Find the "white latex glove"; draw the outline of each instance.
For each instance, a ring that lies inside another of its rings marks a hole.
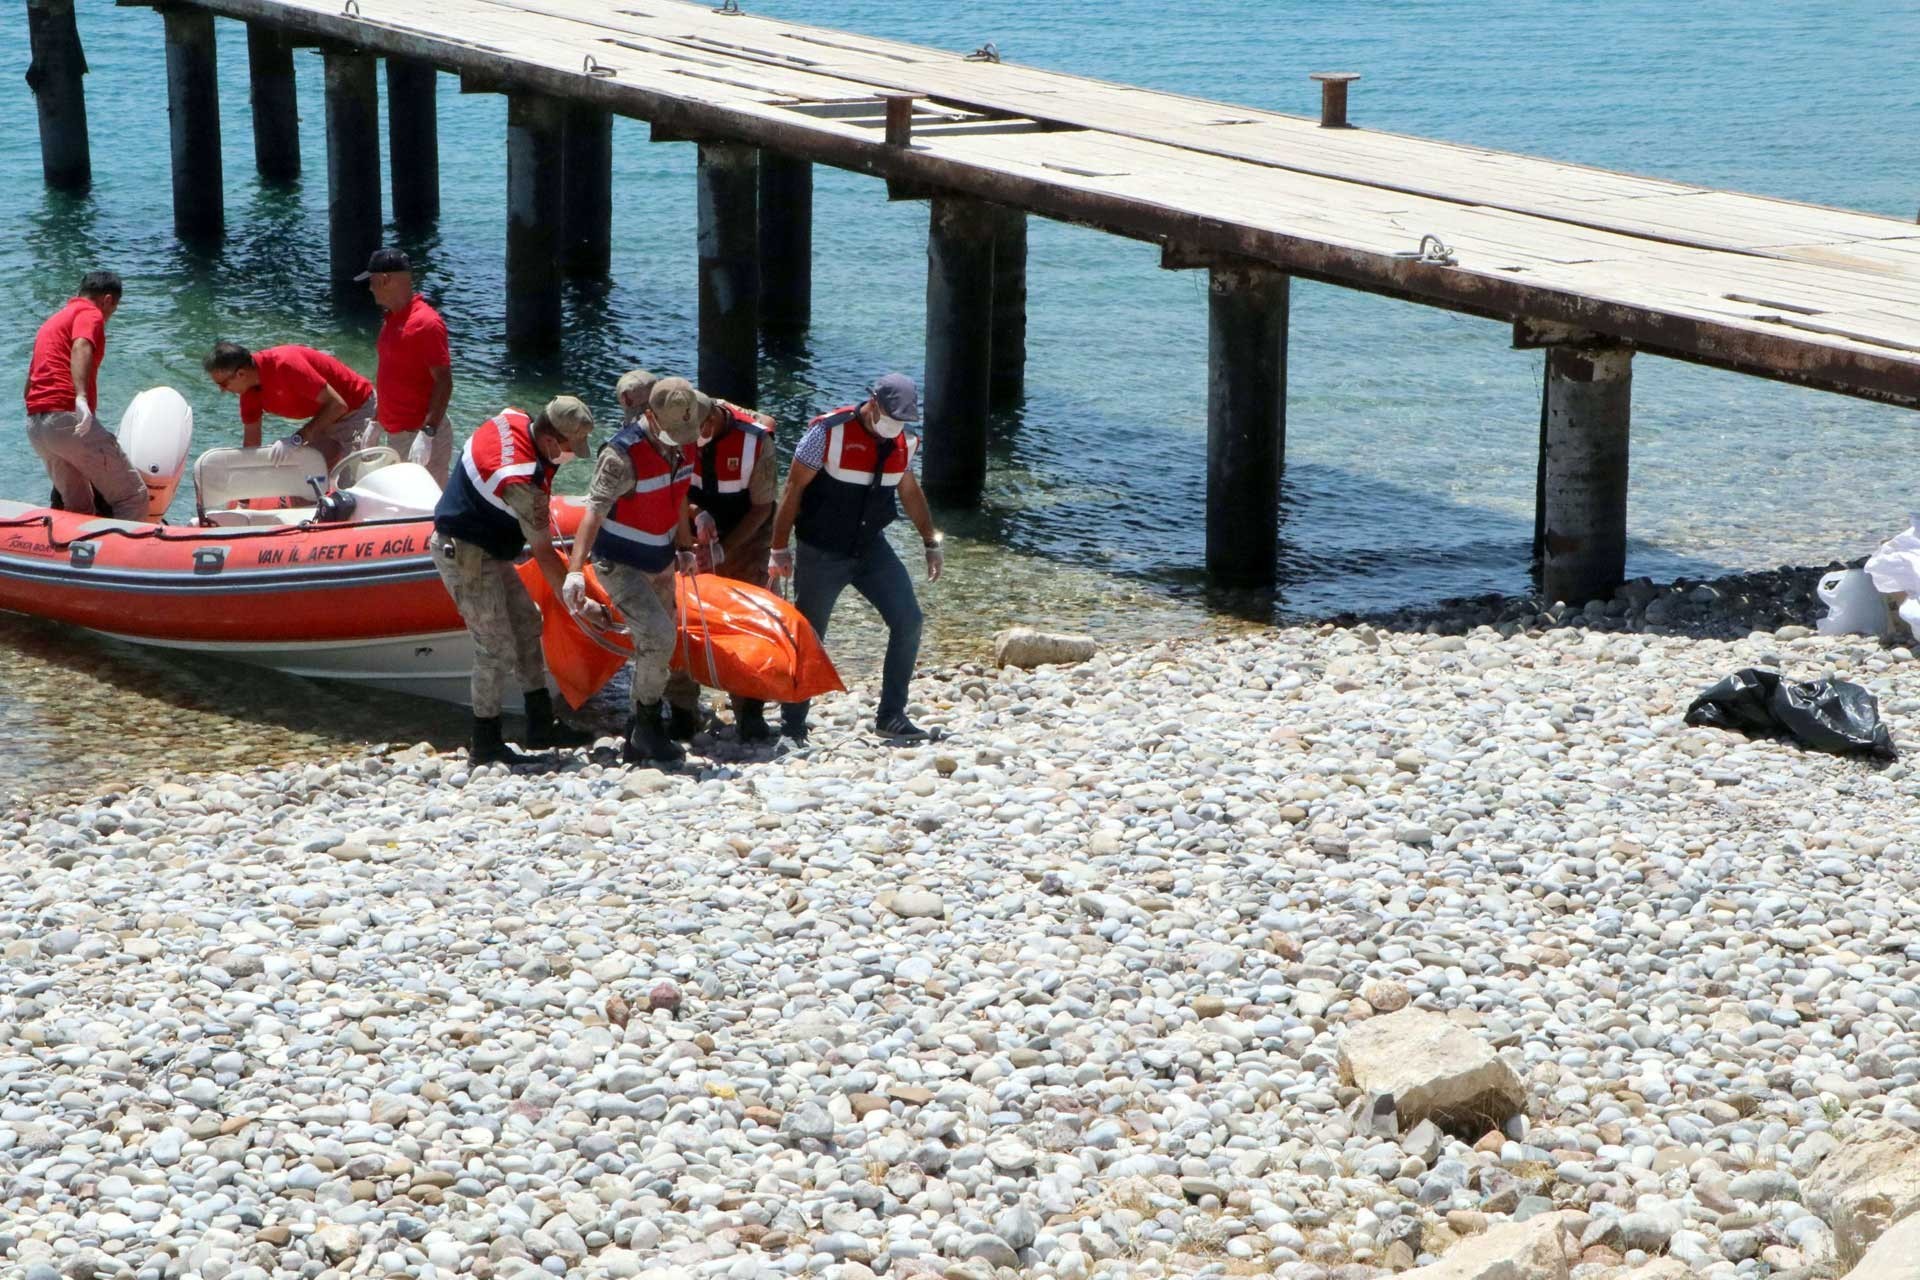
[[[416,432],[408,451],[407,462],[425,467],[430,463],[433,437],[430,431],[424,428]]]
[[[702,510],[696,516],[694,522],[694,529],[697,541],[702,542],[716,541],[719,536],[716,522],[709,512]]]
[[[582,612],[588,602],[584,572],[569,572],[565,576],[561,593],[563,603],[570,613],[578,614]]]
[[[296,451],[307,446],[305,441],[297,432],[274,443],[269,450],[269,461],[276,466],[285,463],[292,459]]]
[[[76,396],[76,411],[83,423],[94,415],[92,408],[84,396]]]
[[[678,573],[692,575],[698,572],[698,561],[694,552],[686,550],[676,551],[675,560],[675,567]]]
[[[938,543],[924,547],[928,582],[937,582],[942,574],[944,563],[944,557],[942,548]]]
[[[772,549],[769,554],[768,573],[770,578],[777,579],[792,577],[794,570],[794,552],[790,547]]]

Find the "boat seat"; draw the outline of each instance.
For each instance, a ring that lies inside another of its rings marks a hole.
[[[194,472],[197,510],[204,515],[227,508],[232,502],[259,499],[296,498],[311,502],[310,477],[325,478],[327,471],[325,460],[317,449],[301,446],[286,462],[275,464],[270,459],[270,449],[220,448],[209,450],[196,461]]]
[[[275,510],[225,509],[207,512],[201,519],[206,527],[278,527],[312,517],[313,509],[309,507],[302,509]]]

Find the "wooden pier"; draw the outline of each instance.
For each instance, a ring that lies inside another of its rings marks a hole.
[[[1289,280],[1313,279],[1511,323],[1516,348],[1544,351],[1539,553],[1545,594],[1574,603],[1609,593],[1624,573],[1632,357],[1653,354],[1893,404],[1920,408],[1920,227],[1892,219],[1367,130],[1364,89],[1347,73],[1301,74],[1303,106],[1321,96],[1314,120],[1001,63],[990,48],[963,55],[668,0],[166,0],[173,145],[178,229],[183,236],[219,235],[218,115],[206,21],[215,15],[250,23],[256,148],[264,177],[299,173],[288,47],[319,47],[326,59],[332,270],[337,284],[359,271],[380,228],[380,162],[370,109],[373,57],[388,59],[395,221],[431,220],[438,199],[429,67],[458,74],[462,91],[507,94],[508,333],[517,347],[556,342],[560,275],[607,270],[606,119],[613,113],[650,121],[653,141],[699,145],[699,381],[710,391],[751,402],[759,337],[804,327],[809,300],[812,162],[881,177],[895,197],[929,202],[925,483],[944,502],[977,501],[986,470],[987,413],[1019,398],[1024,368],[1026,215],[1047,216],[1162,245],[1162,266],[1210,272],[1207,564],[1220,582],[1261,585],[1275,578],[1277,493],[1284,456]],[[85,116],[70,0],[28,0],[47,181],[72,187],[86,182]]]

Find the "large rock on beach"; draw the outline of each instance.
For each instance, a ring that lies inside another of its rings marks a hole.
[[[1910,1215],[1884,1233],[1846,1274],[1844,1280],[1920,1280],[1920,1215]]]
[[[1458,1241],[1434,1264],[1403,1273],[1410,1280],[1567,1280],[1569,1273],[1567,1246],[1567,1214],[1548,1213],[1520,1222],[1504,1223]]]
[[[1028,628],[1013,628],[997,632],[994,637],[995,665],[1030,669],[1044,665],[1069,665],[1087,661],[1097,652],[1097,643],[1089,636],[1044,632]]]
[[[1858,1262],[1889,1228],[1920,1209],[1920,1133],[1895,1122],[1877,1121],[1865,1125],[1846,1138],[1804,1180],[1806,1203],[1831,1226],[1842,1265]]]
[[[1347,1030],[1339,1046],[1341,1079],[1368,1093],[1391,1095],[1403,1131],[1427,1119],[1456,1136],[1477,1138],[1522,1110],[1526,1092],[1512,1069],[1481,1038],[1443,1016],[1419,1009],[1408,1009],[1367,1020]]]

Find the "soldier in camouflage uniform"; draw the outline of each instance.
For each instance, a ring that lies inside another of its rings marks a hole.
[[[601,449],[588,493],[587,509],[576,535],[562,597],[576,613],[586,607],[584,565],[590,554],[598,577],[628,627],[632,642],[631,715],[623,756],[630,762],[678,762],[686,753],[664,732],[658,706],[668,688],[669,668],[678,633],[676,618],[676,570],[691,573],[694,567],[686,495],[692,470],[683,447],[696,439],[705,401],[684,379],[670,378],[653,383],[644,413],[630,421]],[[622,379],[621,390],[631,392],[645,375],[631,374]],[[697,689],[689,688],[687,712],[697,703]]]
[[[589,409],[574,396],[553,399],[536,419],[509,407],[484,423],[468,442],[437,507],[430,547],[437,567],[474,640],[476,653],[471,686],[474,722],[470,759],[475,763],[526,764],[526,758],[505,744],[501,722],[503,697],[509,689],[523,690],[528,724],[527,745],[538,748],[587,745],[591,736],[557,722],[546,680],[539,616],[514,566],[525,548],[557,592],[563,583],[564,566],[551,542],[548,501],[556,467],[586,449],[593,423]]]

